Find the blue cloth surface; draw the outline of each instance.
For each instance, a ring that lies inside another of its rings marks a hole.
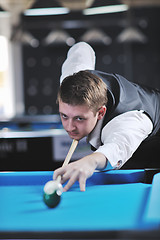
[[[43,187],[46,182],[51,179],[52,173],[50,172],[35,172],[27,173],[25,172],[21,173],[12,173],[0,174],[0,191],[1,195],[0,210],[0,231],[70,231],[121,230],[129,230],[155,228],[156,226],[150,222],[148,218],[146,219],[146,208],[148,208],[147,201],[151,193],[152,185],[148,184],[132,182],[130,183],[116,183],[112,184],[109,176],[113,177],[114,173],[110,172],[106,173],[96,173],[94,177],[88,180],[87,188],[85,192],[80,192],[78,184],[77,184],[69,191],[62,194],[60,203],[55,209],[50,209],[43,203]],[[126,174],[120,172],[119,178],[123,179]],[[129,176],[132,172],[128,172]],[[140,171],[139,173],[144,173]],[[94,178],[99,180],[94,180]]]

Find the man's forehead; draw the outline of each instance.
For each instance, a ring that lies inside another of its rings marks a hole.
[[[60,102],[59,105],[59,112],[67,115],[69,114],[75,116],[81,116],[85,115],[84,116],[89,114],[92,113],[94,113],[87,107],[89,106],[83,105],[73,105],[62,102]]]

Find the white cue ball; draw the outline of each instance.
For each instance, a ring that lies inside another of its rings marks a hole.
[[[49,181],[45,184],[44,188],[44,192],[49,195],[54,193],[55,191],[57,194],[57,195],[61,196],[61,195],[63,192],[63,188],[61,184],[62,183],[60,183],[56,181],[51,180],[53,181]]]

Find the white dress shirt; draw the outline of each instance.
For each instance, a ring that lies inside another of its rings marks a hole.
[[[91,145],[97,149],[96,152],[99,152],[105,155],[109,162],[106,168],[112,168],[116,169],[121,167],[129,159],[139,146],[144,139],[152,132],[153,125],[150,119],[144,114],[143,109],[140,111],[136,110],[127,112],[120,115],[114,118],[108,123],[104,127],[101,132],[101,128],[103,120],[99,120],[94,130],[90,133],[88,137],[88,141]],[[95,55],[94,51],[91,46],[83,42],[81,42],[74,45],[70,49],[67,54],[67,58],[62,67],[62,74],[60,80],[60,84],[64,78],[77,72],[81,70],[95,70]],[[103,144],[101,147],[101,143]]]
[[[81,42],[74,45],[69,49],[66,60],[63,64],[62,67],[62,73],[60,79],[60,83],[62,82],[65,77],[66,77],[82,70],[94,70],[95,68],[95,53],[91,46],[84,42]]]

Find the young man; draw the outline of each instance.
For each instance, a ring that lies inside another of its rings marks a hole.
[[[62,67],[62,75],[60,80],[61,84],[59,90],[57,99],[59,106],[59,110],[63,126],[71,138],[79,140],[86,136],[88,137],[88,141],[95,151],[91,154],[83,158],[58,169],[54,173],[54,180],[58,175],[62,175],[62,183],[68,181],[63,190],[67,191],[78,179],[81,191],[85,191],[86,180],[93,174],[95,170],[102,170],[106,168],[110,165],[114,169],[124,168],[130,160],[133,154],[138,151],[137,149],[141,148],[141,143],[157,135],[160,127],[160,91],[147,88],[128,81],[120,75],[104,73],[94,70],[95,66],[95,55],[93,50],[87,43],[81,42],[74,45],[68,52],[67,58]],[[143,159],[142,167],[160,166],[160,160],[159,164],[151,159],[147,160]],[[141,155],[137,155],[134,161],[132,160],[134,168],[138,168],[141,161]],[[160,137],[156,142],[160,143]],[[153,164],[149,164],[151,161]]]

